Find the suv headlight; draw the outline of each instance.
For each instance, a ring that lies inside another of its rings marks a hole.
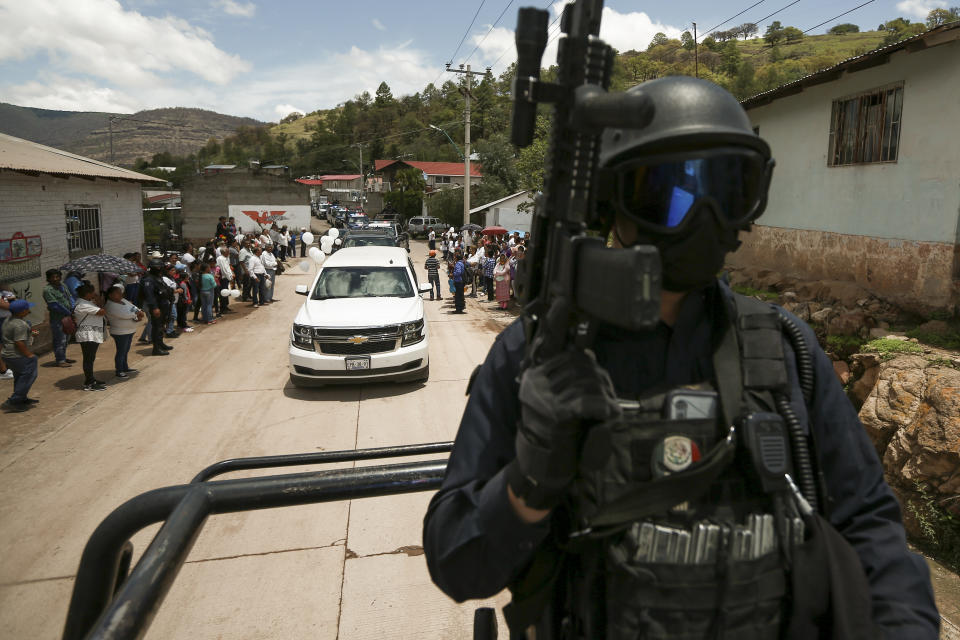
[[[415,322],[402,324],[402,329],[403,335],[401,345],[403,347],[412,345],[424,340],[423,330],[424,326],[424,321],[422,318]]]
[[[307,350],[313,351],[313,330],[311,327],[302,325],[294,324],[291,334],[291,343],[296,347]]]

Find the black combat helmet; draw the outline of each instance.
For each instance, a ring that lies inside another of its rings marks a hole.
[[[631,218],[648,232],[669,234],[678,229],[698,199],[713,198],[723,223],[744,229],[763,212],[773,165],[769,145],[755,133],[744,110],[734,96],[714,83],[685,76],[671,76],[639,84],[627,92],[643,91],[654,103],[654,116],[650,125],[642,129],[608,129],[603,133],[599,161],[602,172],[601,192],[609,194],[613,188],[615,208]]]
[[[164,261],[160,258],[151,258],[148,263],[148,270],[160,272],[164,267]]]
[[[709,284],[723,265],[726,254],[739,246],[738,232],[749,228],[765,209],[773,164],[768,144],[753,132],[748,116],[733,95],[711,82],[684,76],[672,76],[643,83],[628,91],[641,91],[653,101],[654,118],[644,129],[609,128],[603,133],[599,161],[598,210],[605,224],[611,224],[613,212],[635,223],[637,236],[624,239],[621,224],[612,227],[620,244],[652,244],[660,251],[664,288],[673,291],[689,291]]]

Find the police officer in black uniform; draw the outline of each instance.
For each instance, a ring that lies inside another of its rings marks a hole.
[[[160,258],[151,258],[148,264],[148,274],[142,279],[140,289],[141,305],[150,316],[151,341],[153,346],[152,355],[159,356],[166,356],[173,347],[164,343],[164,329],[169,321],[173,300],[173,290],[162,280],[162,272],[166,263]]]
[[[738,237],[763,211],[773,165],[768,145],[755,134],[736,98],[710,82],[671,76],[640,85],[655,106],[654,122],[643,131],[607,129],[603,134],[598,210],[606,214],[605,228],[615,248],[650,243],[659,249],[662,266],[661,320],[653,330],[638,332],[601,325],[590,350],[569,350],[523,370],[526,337],[519,321],[501,332],[475,377],[441,490],[432,498],[424,524],[424,549],[434,583],[457,601],[489,597],[510,586],[514,600],[506,611],[513,637],[535,625],[538,638],[886,638],[937,639],[939,622],[926,564],[906,547],[899,506],[886,483],[876,453],[810,328],[780,308],[736,295],[717,277],[727,253],[739,247]]]

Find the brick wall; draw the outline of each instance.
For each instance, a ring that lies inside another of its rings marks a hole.
[[[33,176],[0,170],[0,238],[8,238],[18,231],[26,236],[40,235],[42,243],[42,254],[40,258],[40,277],[13,282],[13,289],[21,296],[36,304],[29,318],[40,329],[41,334],[36,346],[41,350],[50,343],[46,309],[41,296],[45,281],[42,274],[46,269],[58,267],[69,261],[66,231],[65,206],[74,204],[97,205],[100,209],[102,253],[117,255],[140,250],[143,242],[143,226],[141,196],[141,186],[136,183],[101,179],[61,178],[47,175]]]

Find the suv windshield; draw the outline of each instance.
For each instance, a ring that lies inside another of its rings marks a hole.
[[[344,239],[340,249],[352,247],[373,246],[380,246],[391,247],[395,246],[395,242],[392,238],[385,236],[349,236]]]
[[[315,300],[323,300],[337,298],[382,297],[412,297],[414,292],[407,274],[407,269],[403,267],[331,267],[322,270],[311,298]]]

